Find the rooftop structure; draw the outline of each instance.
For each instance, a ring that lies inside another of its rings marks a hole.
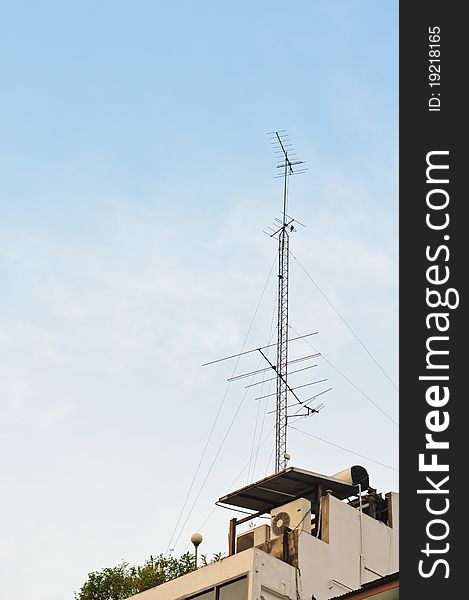
[[[398,554],[399,494],[391,492],[383,496],[368,486],[368,474],[363,467],[355,466],[332,476],[323,475],[292,467],[221,497],[219,504],[255,511],[241,519],[231,519],[229,529],[229,556],[172,581],[138,594],[133,598],[141,600],[326,600],[359,590],[378,590],[368,584],[396,573],[399,569]],[[252,528],[236,535],[236,525],[262,515],[268,515],[270,523]],[[383,595],[381,600],[394,600],[397,596],[394,584],[392,594]]]

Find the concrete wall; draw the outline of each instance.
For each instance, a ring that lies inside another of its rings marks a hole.
[[[363,584],[374,580],[377,578],[395,572],[399,570],[399,535],[398,528],[389,528],[383,523],[370,518],[365,515],[363,517],[364,558],[363,573],[364,577]],[[393,517],[398,525],[399,505],[399,494],[392,494],[390,500],[393,512]]]
[[[360,526],[360,512],[330,495],[324,498],[324,516],[322,535],[328,542],[301,532],[299,540],[299,565],[301,576],[302,597],[309,598],[314,595],[317,600],[323,600],[343,594],[353,589],[357,589],[363,584],[399,570],[398,557],[398,494],[392,494],[390,501],[393,507],[394,524],[393,528],[362,513]],[[363,557],[361,558],[361,539],[363,539]]]
[[[296,569],[276,558],[267,554],[260,550],[256,549],[255,551],[251,593],[248,600],[297,600],[297,586],[298,585]]]

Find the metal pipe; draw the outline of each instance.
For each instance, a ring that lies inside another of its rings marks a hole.
[[[359,504],[360,526],[360,576],[359,578],[360,586],[362,586],[363,580],[364,561],[363,548],[363,523],[362,518],[363,514],[362,493],[362,488],[361,483],[358,483],[359,493]]]
[[[233,517],[230,521],[229,528],[229,537],[228,542],[229,547],[228,549],[229,553],[229,557],[235,554],[236,548],[236,531],[237,519]]]

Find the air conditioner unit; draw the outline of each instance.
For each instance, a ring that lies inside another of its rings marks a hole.
[[[303,498],[301,498],[281,506],[271,511],[271,538],[282,536],[286,528],[292,530],[297,529],[311,533],[311,502]]]
[[[261,545],[262,544],[270,539],[270,529],[268,525],[262,525],[251,529],[238,535],[236,539],[236,553],[241,552],[246,549]]]

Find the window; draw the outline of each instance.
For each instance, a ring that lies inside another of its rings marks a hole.
[[[248,588],[248,582],[246,577],[235,581],[218,587],[218,595],[217,600],[247,600]]]
[[[189,597],[188,596],[187,600],[215,600],[215,588],[214,590],[213,588],[209,590]]]
[[[186,600],[247,600],[248,596],[248,580],[246,576],[223,584],[218,586],[191,596],[186,597]]]

